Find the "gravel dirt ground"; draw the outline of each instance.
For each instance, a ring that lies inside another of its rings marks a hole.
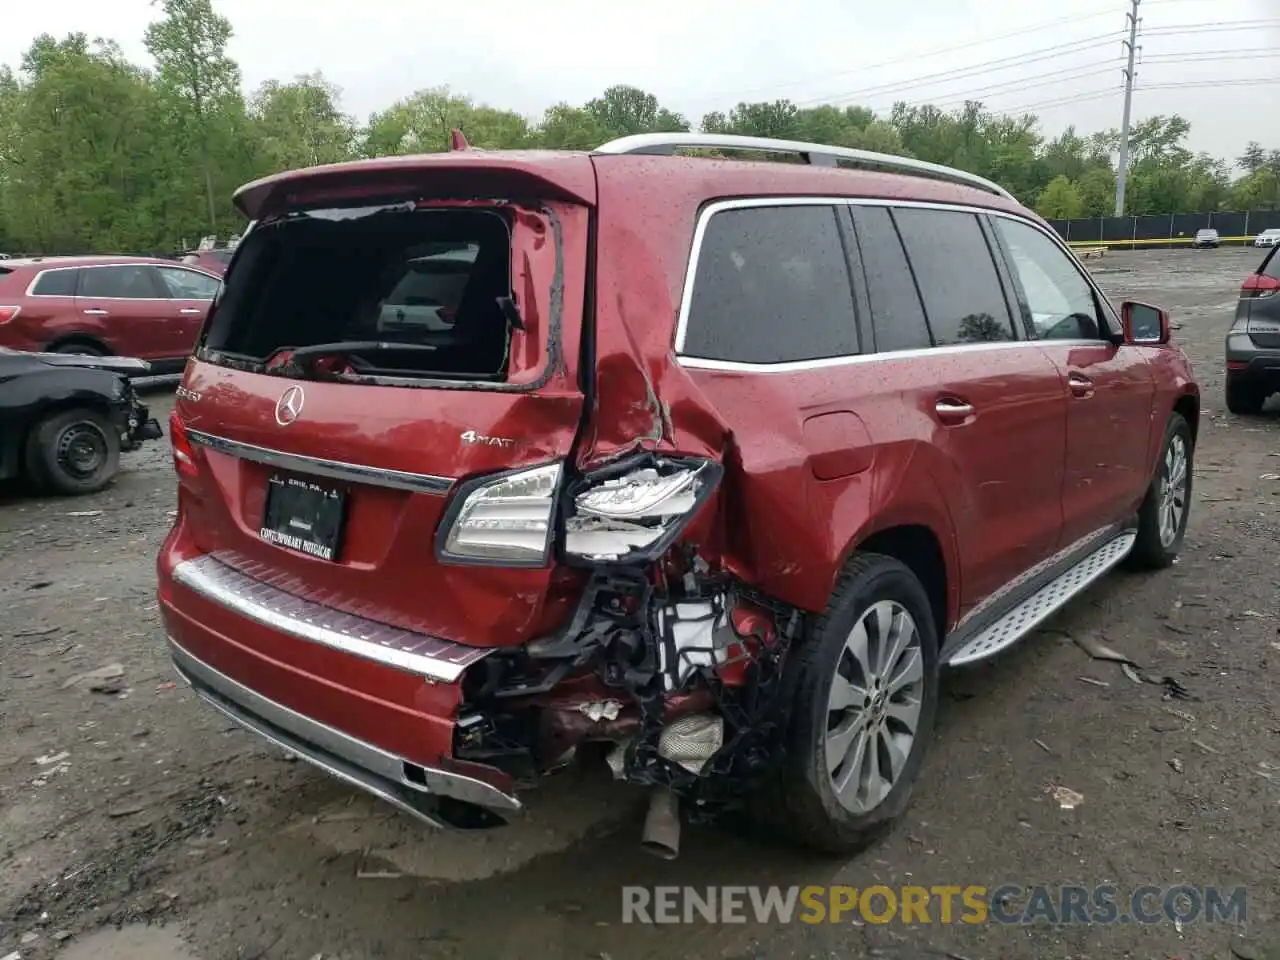
[[[663,863],[638,850],[641,799],[592,772],[567,772],[534,797],[522,822],[482,837],[434,834],[232,727],[175,682],[158,631],[152,564],[175,503],[166,441],[127,456],[119,482],[100,495],[74,500],[33,499],[0,492],[0,957],[135,960],[268,958],[707,957],[1191,958],[1280,957],[1280,830],[1280,569],[1280,414],[1238,419],[1222,409],[1222,344],[1241,280],[1258,262],[1254,250],[1116,253],[1091,264],[1110,293],[1166,304],[1203,383],[1204,408],[1190,527],[1182,560],[1162,574],[1110,576],[1007,656],[947,676],[938,730],[910,811],[893,834],[855,860],[831,863],[722,827],[687,828],[681,859]],[[829,884],[1023,884],[1249,886],[1247,922],[1086,925],[760,924],[649,926],[621,923],[622,885]],[[1076,641],[1103,640],[1156,674],[1177,678],[1192,699],[1169,699],[1161,686],[1135,683],[1114,663],[1091,660]],[[1058,785],[1080,792],[1084,803],[1065,811],[1050,793]],[[163,422],[173,394],[150,397]]]

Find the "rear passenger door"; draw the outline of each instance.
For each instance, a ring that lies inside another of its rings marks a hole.
[[[875,444],[918,443],[938,459],[928,466],[951,509],[962,573],[961,615],[1051,555],[1059,542],[1063,519],[1060,494],[1064,470],[1066,391],[1055,364],[1026,337],[1015,317],[998,272],[988,229],[975,213],[934,207],[854,205],[852,211],[869,299],[877,369],[856,409],[872,430]]]
[[[1076,262],[1049,235],[1026,221],[992,216],[992,225],[1011,271],[1025,325],[1047,355],[1053,360],[1069,389],[1066,467],[1061,497],[1064,511],[1063,548],[1071,545],[1109,525],[1126,519],[1137,510],[1151,478],[1148,460],[1150,430],[1164,427],[1151,424],[1155,384],[1141,347],[1122,344],[1117,323]]]
[[[76,307],[85,318],[99,324],[108,345],[114,354],[152,360],[170,358],[178,354],[170,301],[154,267],[149,264],[118,264],[81,268]]]

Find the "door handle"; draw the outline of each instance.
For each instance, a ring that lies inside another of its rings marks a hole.
[[[1091,397],[1094,393],[1094,382],[1089,378],[1081,374],[1072,372],[1068,377],[1068,381],[1070,389],[1073,395],[1080,398],[1086,398]]]
[[[972,405],[956,399],[940,399],[935,402],[935,413],[940,420],[946,423],[960,423],[972,416],[974,411]]]
[[[202,313],[203,311],[198,308],[181,308],[180,313],[184,315],[197,315]]]
[[[99,309],[91,308],[89,309],[84,309],[83,312],[85,315],[96,316],[108,316],[108,311],[104,309]]]

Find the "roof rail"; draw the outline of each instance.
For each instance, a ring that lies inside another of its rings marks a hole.
[[[988,179],[954,168],[915,159],[862,150],[804,142],[747,136],[691,133],[654,133],[628,136],[610,141],[596,148],[595,154],[615,154],[672,155],[679,149],[727,149],[762,152],[798,154],[807,164],[822,166],[837,166],[840,160],[850,161],[861,166],[926,177],[978,188],[1009,200],[1017,200],[1007,190]]]

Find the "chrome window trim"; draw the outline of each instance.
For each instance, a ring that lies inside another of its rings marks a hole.
[[[87,270],[129,266],[170,267],[169,263],[157,263],[147,262],[142,264],[118,263],[71,265],[45,268],[39,271],[28,285],[23,296],[44,299],[81,299],[80,295],[51,294],[36,294],[31,292],[45,274],[73,270]],[[154,298],[85,297],[82,299],[101,300],[116,302],[171,302],[177,299],[189,299],[187,298]],[[173,266],[179,269],[185,269],[221,283],[221,279],[212,273],[194,268],[188,265],[174,263]]]
[[[853,354],[807,360],[767,363],[717,360],[684,354],[695,279],[708,223],[717,214],[725,211],[757,208],[803,206],[915,208],[1006,218],[1032,227],[1050,238],[1074,265],[1106,308],[1115,311],[1109,299],[1056,232],[1023,215],[1014,212],[971,205],[922,201],[822,196],[762,196],[716,201],[708,204],[700,213],[696,224],[682,291],[674,338],[674,352],[677,363],[685,368],[747,372],[793,372],[841,366],[861,362],[881,361],[913,356],[931,356],[944,352],[1002,349],[1050,344],[1095,345],[1110,342],[1106,340],[1016,340],[942,346],[881,353]]]
[[[726,361],[693,357],[677,357],[679,364],[684,368],[716,371],[762,373],[785,373],[841,367],[860,364],[992,350],[1005,350],[1017,348],[1034,348],[1052,345],[1079,347],[1084,346],[1095,346],[1104,341],[1071,339],[984,342],[834,357],[811,360],[765,363]]]
[[[373,467],[285,452],[253,444],[232,440],[202,431],[188,428],[187,435],[191,442],[228,455],[267,465],[354,483],[360,483],[435,495],[446,495],[454,484],[453,478]]]

